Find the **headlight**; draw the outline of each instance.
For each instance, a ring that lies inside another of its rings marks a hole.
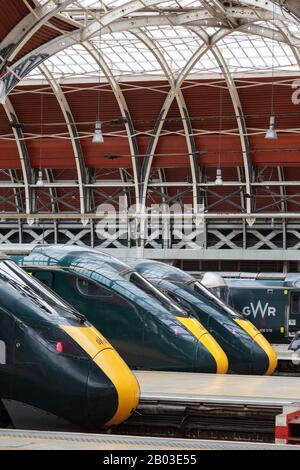
[[[39,327],[31,327],[38,336],[38,340],[54,353],[69,356],[80,358],[86,358],[86,354],[74,340],[70,337],[62,330],[58,327],[54,329]]]

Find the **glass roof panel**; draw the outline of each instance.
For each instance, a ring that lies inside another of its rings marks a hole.
[[[223,26],[219,25],[219,16],[216,21],[216,26],[199,26],[199,24],[176,26],[170,21],[170,25],[159,25],[159,18],[166,19],[167,14],[177,14],[176,9],[187,9],[204,8],[204,4],[199,0],[168,0],[138,13],[148,15],[155,12],[160,13],[157,26],[152,23],[140,30],[117,32],[102,35],[101,44],[101,52],[113,75],[118,79],[131,76],[144,79],[148,76],[163,78],[162,68],[152,51],[157,52],[162,55],[173,75],[177,76],[203,43],[197,33],[205,33],[212,37]],[[300,26],[285,19],[275,24],[257,21],[255,26],[261,26],[261,36],[243,32],[233,31],[216,44],[219,49],[229,69],[232,74],[270,74],[273,68],[278,72],[287,74],[297,72],[299,68],[296,57],[289,45],[263,36],[270,35],[270,29],[276,34],[280,34],[280,28],[295,41],[300,45]],[[94,79],[99,76],[99,68],[96,62],[82,45],[78,44],[59,53],[47,60],[46,64],[56,78],[61,80],[87,78]],[[90,10],[90,21],[95,15],[95,10],[100,8],[109,9],[115,8],[128,2],[130,0],[76,0],[67,7],[67,12]],[[189,76],[220,73],[220,68],[213,54],[209,52],[202,57],[190,72]],[[152,44],[151,51],[138,36],[139,32],[145,34]],[[30,75],[29,79],[38,79],[42,78],[38,70],[33,70]],[[99,38],[95,38],[90,41],[97,52],[99,49]],[[161,9],[173,11],[162,14]],[[49,0],[40,0],[41,5]]]
[[[218,46],[232,73],[263,73],[271,72],[272,68],[279,72],[286,72],[297,71],[298,67],[296,59],[292,52],[291,48],[286,44],[262,37],[249,35],[244,33],[235,32],[229,35],[219,42]]]
[[[184,67],[186,63],[203,43],[191,30],[181,27],[159,26],[161,27],[152,27],[142,28],[142,29],[152,41],[155,45],[155,49],[163,55],[171,71],[176,74]]]

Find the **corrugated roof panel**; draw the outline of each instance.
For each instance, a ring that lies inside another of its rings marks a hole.
[[[4,38],[13,27],[29,13],[29,11],[24,2],[20,0],[9,0],[9,2],[6,0],[0,0],[0,9],[1,13],[0,28],[0,42]],[[32,5],[34,3],[30,0],[28,3]]]

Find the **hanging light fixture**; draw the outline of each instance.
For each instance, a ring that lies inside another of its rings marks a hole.
[[[221,168],[217,168],[216,173],[215,185],[220,186],[222,186],[223,185],[222,172]]]
[[[95,144],[99,144],[104,142],[104,140],[102,132],[102,126],[101,121],[96,121],[95,125],[95,129],[92,142]]]
[[[92,141],[93,144],[99,144],[104,143],[104,139],[102,131],[102,124],[100,120],[100,94],[101,72],[101,21],[101,12],[100,10],[99,25],[100,29],[99,30],[99,79],[99,87],[97,95],[97,117],[95,125],[95,128]],[[101,9],[102,7],[102,1],[101,3]]]
[[[269,128],[266,133],[265,138],[265,139],[272,140],[276,140],[278,137],[277,132],[275,126],[275,122],[274,101],[274,96],[275,92],[274,87],[274,21],[275,17],[274,8],[274,2],[273,5],[273,18],[272,39],[272,86],[271,107],[271,114],[270,119]]]
[[[222,172],[221,167],[221,159],[222,139],[222,123],[223,103],[223,91],[221,83],[220,86],[220,100],[219,121],[219,143],[218,162],[218,166],[216,172],[215,186],[222,186],[223,184]]]
[[[36,182],[36,186],[39,187],[43,187],[44,185],[43,177],[42,164],[42,147],[43,127],[43,91],[41,94],[41,124],[40,137],[39,160],[39,166],[38,177]]]
[[[43,173],[41,169],[38,172],[38,178],[36,184],[37,187],[42,187],[44,186]]]
[[[275,116],[273,113],[270,117],[270,123],[269,128],[266,134],[265,139],[274,140],[278,138],[276,129],[275,128]]]

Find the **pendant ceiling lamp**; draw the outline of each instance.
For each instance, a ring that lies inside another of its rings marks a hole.
[[[271,103],[271,112],[269,126],[265,136],[265,139],[272,140],[276,140],[278,137],[275,125],[275,120],[276,122],[274,107],[275,95],[275,91],[274,86],[275,88],[274,77],[274,58],[275,60],[274,53],[274,21],[275,17],[274,10],[274,2],[273,4],[273,13],[272,44],[272,82]]]
[[[95,144],[100,144],[104,142],[104,139],[102,131],[102,126],[101,121],[96,121],[95,125],[95,129],[92,142]]]
[[[40,169],[38,173],[38,178],[36,184],[37,187],[43,187],[44,185],[43,177],[43,173],[41,169]]]
[[[217,168],[216,173],[215,185],[220,186],[224,185],[223,184],[222,171],[220,168]]]
[[[223,119],[222,121],[223,113],[223,86],[221,82],[220,84],[220,100],[219,121],[219,142],[218,161],[218,165],[216,170],[216,174],[215,185],[218,186],[222,186],[223,184],[222,172],[221,165],[221,160],[222,140],[222,125]]]
[[[38,177],[36,182],[36,186],[40,188],[44,186],[43,176],[42,165],[42,148],[43,128],[43,90],[41,93],[41,120],[40,139],[39,158],[39,166]]]
[[[102,131],[102,124],[100,120],[100,94],[101,72],[101,12],[100,10],[99,25],[99,64],[98,62],[99,69],[99,87],[97,95],[97,117],[96,119],[95,128],[92,141],[93,144],[100,144],[104,143],[104,139]],[[101,10],[102,8],[102,3],[101,5]]]

